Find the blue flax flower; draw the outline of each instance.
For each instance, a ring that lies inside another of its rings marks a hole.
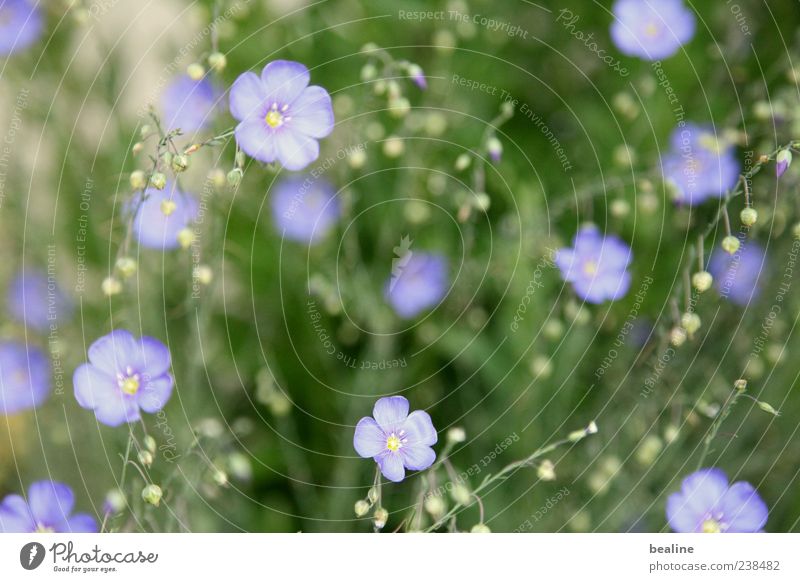
[[[0,5],[0,56],[10,55],[27,48],[41,38],[43,28],[43,20],[40,9],[34,0],[1,0]]]
[[[54,280],[49,280],[46,273],[37,269],[24,269],[18,273],[9,286],[8,295],[9,310],[12,317],[30,329],[40,332],[45,332],[49,330],[51,325],[67,318],[71,315],[72,307],[71,302]]]
[[[50,365],[47,355],[37,347],[17,342],[5,341],[0,343],[0,414],[10,415],[28,409],[37,407],[48,398],[51,390]]]
[[[341,209],[334,188],[326,181],[309,177],[298,176],[285,179],[277,184],[272,191],[272,210],[274,222],[277,228],[283,232],[286,238],[312,245],[322,240],[334,226],[340,217]]]
[[[413,318],[423,311],[437,305],[446,295],[448,288],[448,267],[446,258],[442,255],[434,253],[416,252],[409,252],[394,265],[390,279],[386,285],[385,294],[388,301],[399,316],[405,319]]]
[[[98,533],[98,524],[94,517],[85,513],[72,514],[74,503],[74,494],[70,487],[61,483],[47,480],[35,482],[29,487],[27,500],[17,494],[7,495],[0,504],[0,532],[8,533]]]
[[[400,482],[405,478],[405,469],[421,471],[431,466],[437,456],[431,447],[437,442],[437,433],[428,414],[420,409],[409,414],[409,401],[400,395],[378,399],[373,410],[373,417],[364,417],[357,424],[354,436],[354,448],[361,457],[374,459],[384,476],[391,481]]]
[[[669,57],[676,53],[679,48],[691,40],[694,35],[696,25],[694,13],[685,6],[683,0],[616,0],[612,10],[615,19],[611,26],[611,38],[618,49],[626,55],[638,57],[645,60],[654,61]]]
[[[164,127],[169,130],[181,129],[184,134],[190,134],[207,127],[212,123],[217,105],[218,94],[211,82],[207,79],[193,80],[185,74],[174,79],[166,88],[161,99],[161,106],[164,118]]]

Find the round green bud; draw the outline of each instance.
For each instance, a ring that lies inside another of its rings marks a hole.
[[[681,325],[690,335],[693,334],[700,329],[701,325],[701,321],[699,317],[696,313],[691,312],[687,312],[682,315],[681,320]]]
[[[480,523],[473,526],[470,531],[472,533],[491,533],[491,530],[486,524]]]
[[[158,507],[162,498],[163,494],[161,488],[157,485],[153,484],[149,484],[142,490],[141,495],[142,499],[147,503],[152,505]]]
[[[193,63],[188,66],[186,70],[187,74],[192,80],[197,81],[201,80],[205,74],[205,69],[201,64],[197,63]]]
[[[141,170],[137,170],[132,172],[129,179],[131,187],[135,190],[140,190],[146,187],[147,182],[145,173]]]
[[[356,502],[354,506],[354,512],[357,517],[363,517],[368,513],[370,508],[370,504],[365,500],[361,499]]]
[[[756,210],[751,207],[747,207],[742,210],[740,214],[740,218],[742,223],[746,226],[751,226],[755,224],[758,218],[758,214]]]
[[[172,168],[174,172],[179,173],[184,172],[189,166],[189,156],[182,154],[174,155],[172,159]]]
[[[729,235],[724,238],[721,243],[721,247],[729,254],[733,255],[739,250],[740,244],[739,239],[733,236]]]
[[[208,63],[211,68],[216,71],[220,72],[225,69],[227,63],[227,59],[224,53],[218,52],[214,52],[209,55],[208,59]]]
[[[166,185],[166,176],[160,172],[156,172],[151,175],[150,180],[150,184],[155,188],[159,190],[163,190]]]
[[[713,276],[709,272],[705,271],[700,271],[693,274],[692,279],[692,284],[698,292],[704,292],[708,290],[711,286],[713,282]]]

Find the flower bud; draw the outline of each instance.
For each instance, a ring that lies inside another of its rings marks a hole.
[[[629,215],[631,207],[630,203],[626,200],[618,198],[613,200],[610,205],[610,212],[614,217],[619,218],[623,218]]]
[[[693,274],[692,279],[692,283],[696,290],[701,293],[707,291],[711,286],[713,282],[713,276],[709,272],[705,271],[700,271]]]
[[[202,285],[206,285],[210,284],[213,279],[213,272],[211,268],[207,265],[198,265],[193,271],[194,278]]]
[[[496,163],[500,161],[502,156],[503,150],[502,142],[495,136],[490,136],[487,141],[487,151],[492,161]]]
[[[371,81],[376,78],[378,71],[377,67],[372,63],[366,63],[362,68],[360,72],[360,77],[362,81],[366,82]]]
[[[130,174],[130,178],[129,179],[131,187],[135,190],[140,190],[146,187],[146,182],[147,184],[145,173],[141,170],[136,170]]]
[[[376,529],[382,529],[386,524],[388,520],[389,514],[387,510],[383,508],[377,508],[373,515],[373,522]]]
[[[427,496],[424,502],[424,508],[431,516],[435,520],[437,520],[443,516],[447,508],[445,501],[438,495]]]
[[[141,494],[142,498],[145,502],[157,507],[159,506],[163,493],[161,489],[158,485],[153,484],[149,484],[142,490]]]
[[[191,228],[186,227],[177,232],[177,239],[179,244],[182,249],[187,249],[191,246],[194,241],[194,233]]]
[[[146,435],[143,440],[143,443],[146,449],[152,453],[155,453],[157,446],[155,439],[151,435]]]
[[[427,82],[422,68],[418,65],[412,63],[407,66],[408,73],[412,80],[419,88],[423,90],[427,89]]]
[[[173,155],[172,162],[172,168],[174,172],[179,173],[184,172],[189,166],[189,157],[183,154]]]
[[[400,96],[390,99],[388,106],[389,106],[389,112],[393,117],[400,118],[404,117],[411,111],[411,105],[409,100],[404,97]]]
[[[138,453],[138,459],[140,463],[145,467],[150,467],[154,461],[153,456],[151,452],[147,450],[143,450]]]
[[[747,385],[747,380],[743,378],[738,378],[734,383],[734,387],[737,391],[742,392],[746,391]]]
[[[721,246],[728,254],[732,255],[736,253],[740,247],[740,243],[739,239],[733,236],[729,235],[724,238],[721,243]]]
[[[239,168],[235,168],[228,173],[226,178],[228,183],[230,187],[235,188],[239,185],[242,179],[243,175],[243,171]]]
[[[513,101],[506,100],[501,104],[500,109],[501,112],[504,116],[509,118],[513,116],[515,110]]]
[[[701,321],[699,317],[696,313],[692,312],[687,312],[682,315],[681,320],[681,324],[683,328],[687,331],[690,336],[700,329],[701,325]]]
[[[470,155],[466,153],[461,153],[457,158],[455,162],[455,167],[456,171],[464,171],[470,166],[472,159]]]
[[[145,145],[141,142],[136,142],[132,147],[132,154],[135,156],[139,154],[143,149]]]
[[[405,150],[404,140],[397,136],[390,136],[383,142],[383,151],[386,156],[390,158],[396,158],[402,156]]]
[[[466,439],[466,434],[465,430],[461,427],[451,427],[447,432],[446,437],[447,441],[455,444],[464,442]]]
[[[228,459],[228,466],[231,473],[236,479],[243,481],[249,481],[252,477],[252,466],[248,457],[240,452],[232,452]]]
[[[793,226],[792,231],[794,238],[800,240],[800,223],[797,223]]]
[[[163,190],[166,185],[166,177],[163,173],[159,172],[154,172],[150,178],[150,182],[152,186],[159,190]]]
[[[542,461],[537,469],[537,477],[543,481],[552,481],[556,479],[555,467],[551,460],[546,459]]]
[[[377,488],[373,487],[372,487],[368,490],[367,497],[368,501],[372,504],[376,503],[378,500],[379,496]]]
[[[473,204],[475,208],[483,212],[487,212],[491,204],[491,199],[486,192],[479,192],[475,194],[473,200]]]
[[[686,330],[680,327],[675,327],[671,329],[669,336],[670,343],[675,347],[679,347],[685,343],[687,336]]]
[[[148,124],[146,124],[140,127],[140,135],[142,139],[144,139],[149,136],[152,130],[152,127]]]
[[[138,265],[136,260],[131,257],[124,256],[117,259],[115,267],[124,278],[129,278],[135,274],[137,270]]]
[[[470,529],[471,533],[491,533],[491,530],[486,524],[480,523],[475,525]]]
[[[791,150],[787,149],[783,149],[777,154],[776,159],[776,174],[779,179],[789,167],[792,162],[792,154]]]
[[[458,484],[453,487],[450,493],[452,498],[457,504],[462,505],[468,505],[471,499],[471,495],[469,489],[462,484]]]
[[[208,57],[208,63],[211,68],[217,72],[220,72],[224,70],[227,64],[227,59],[224,53],[218,52],[212,52]]]
[[[758,214],[756,210],[751,207],[747,207],[742,210],[740,214],[740,219],[742,223],[746,226],[751,226],[755,224],[758,218]]]
[[[757,404],[761,410],[770,414],[774,416],[778,416],[781,414],[777,411],[771,405],[767,403],[762,401],[758,401]]]
[[[218,486],[223,487],[228,484],[228,476],[226,472],[219,469],[215,469],[213,473],[212,477],[214,481]]]
[[[169,199],[161,200],[160,207],[161,213],[165,216],[169,216],[174,213],[175,209],[177,208],[177,204],[173,200]]]
[[[370,504],[365,500],[361,499],[356,502],[354,506],[354,512],[356,516],[360,518],[364,516],[369,512],[370,508]]]
[[[103,506],[106,513],[113,514],[117,514],[124,510],[127,505],[127,501],[124,493],[118,487],[107,492],[105,497]]]
[[[363,167],[366,162],[367,157],[366,152],[362,149],[355,149],[349,153],[348,158],[348,163],[351,168],[355,169],[359,169]]]
[[[197,81],[201,80],[205,74],[205,69],[201,64],[197,63],[193,63],[188,66],[186,70],[187,74],[192,80]]]
[[[106,277],[101,284],[101,289],[104,295],[109,296],[118,295],[122,290],[122,285],[119,280],[113,277]]]
[[[224,188],[226,184],[226,175],[224,171],[220,168],[214,168],[208,172],[207,179],[218,191]]]

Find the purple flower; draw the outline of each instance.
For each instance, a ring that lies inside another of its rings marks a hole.
[[[308,69],[300,63],[282,60],[269,62],[263,69],[260,77],[250,71],[239,76],[230,89],[230,111],[234,118],[240,121],[235,130],[236,139],[241,149],[255,159],[267,163],[277,160],[288,170],[301,170],[317,159],[319,154],[319,145],[317,140],[331,134],[334,124],[334,118],[331,100],[327,91],[320,86],[308,86],[310,75]]]
[[[779,179],[791,165],[793,156],[791,150],[787,149],[783,149],[777,154],[776,159],[776,175]]]
[[[50,365],[48,358],[44,352],[37,347],[16,342],[0,342],[0,413],[8,415],[39,406],[48,398],[51,390]]]
[[[72,489],[64,484],[52,481],[37,481],[29,487],[27,502],[22,496],[15,494],[7,495],[0,504],[0,532],[8,533],[98,533],[98,524],[94,517],[86,513],[72,514],[75,499]]]
[[[137,339],[127,330],[117,330],[97,340],[89,347],[88,354],[89,361],[76,368],[73,379],[75,395],[80,406],[94,411],[98,421],[111,426],[137,421],[140,417],[140,410],[149,413],[156,413],[165,406],[171,395],[173,387],[173,379],[169,372],[170,364],[170,354],[168,348],[156,339],[145,336]]]
[[[422,68],[418,65],[412,63],[408,65],[407,70],[409,75],[414,83],[422,90],[427,90],[427,82],[425,74]]]
[[[19,272],[10,284],[8,294],[9,310],[13,318],[22,323],[28,328],[41,332],[47,331],[52,324],[71,315],[72,305],[68,298],[58,286],[55,281],[49,281],[46,273],[37,269],[26,269]]]
[[[10,55],[29,47],[41,37],[43,28],[43,21],[40,10],[33,0],[1,0],[0,5],[0,56]]]
[[[138,208],[134,221],[133,227],[141,246],[162,250],[176,249],[179,245],[178,235],[181,230],[187,227],[196,219],[199,207],[195,197],[179,190],[175,182],[169,181],[163,191],[150,187],[144,193],[144,198]]]
[[[317,243],[325,237],[339,219],[341,210],[334,188],[326,181],[310,177],[298,176],[285,179],[277,184],[272,193],[272,206],[273,220],[277,228],[282,231],[286,238],[309,244]]]
[[[665,179],[677,188],[676,197],[677,202],[696,206],[709,198],[718,198],[734,187],[739,179],[740,167],[731,144],[715,134],[712,128],[690,124],[674,129],[671,139],[672,151],[662,158],[662,169]]]
[[[767,263],[765,254],[762,248],[754,242],[740,236],[740,248],[732,255],[722,250],[715,249],[709,261],[708,270],[713,275],[717,289],[720,295],[739,305],[746,305],[752,300],[756,299],[759,293],[761,284],[765,277]]]
[[[563,248],[556,251],[555,262],[561,272],[562,278],[567,282],[571,283],[577,295],[586,301],[592,303],[601,303],[606,300],[615,300],[624,296],[628,291],[631,281],[631,274],[626,270],[632,259],[632,249],[620,239],[613,235],[603,236],[594,224],[580,228],[573,241],[573,248]]]
[[[405,469],[420,471],[426,469],[432,465],[437,455],[431,447],[437,442],[437,433],[428,414],[420,409],[409,414],[409,401],[400,395],[378,399],[373,410],[373,417],[364,417],[357,424],[354,437],[354,448],[359,455],[365,458],[372,457],[379,466],[382,473],[389,481],[400,482],[405,478]]]
[[[706,468],[691,474],[683,480],[681,491],[669,495],[666,506],[666,514],[670,527],[677,533],[751,533],[760,532],[766,523],[768,515],[768,508],[750,483],[740,481],[729,486],[727,477],[722,470],[714,468]]]
[[[695,32],[695,17],[692,11],[684,6],[683,0],[617,0],[613,7],[614,20],[610,30],[612,41],[622,53],[651,61],[663,59],[671,56],[683,45],[691,40]]]
[[[195,81],[185,75],[183,75],[173,80],[166,88],[161,99],[161,106],[164,117],[164,125],[167,130],[181,129],[185,133],[195,132],[205,128],[212,123],[217,104],[218,95],[211,82],[206,79]]]
[[[408,251],[404,256],[394,261],[391,277],[386,286],[385,295],[388,301],[399,316],[406,319],[412,318],[421,312],[438,304],[447,293],[448,285],[447,261],[445,257],[439,254]]]

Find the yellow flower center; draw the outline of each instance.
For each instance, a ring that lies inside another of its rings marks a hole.
[[[132,377],[128,377],[123,380],[121,386],[122,391],[127,394],[131,395],[135,395],[138,391],[139,387],[139,382],[138,377],[134,376]]]
[[[176,203],[171,200],[162,200],[160,207],[161,211],[165,216],[169,216],[175,211],[176,207]]]
[[[657,36],[659,32],[659,28],[655,22],[649,22],[645,27],[644,31],[646,36],[653,38]]]
[[[703,522],[702,529],[702,533],[721,533],[721,528],[719,522],[714,519],[708,519]]]
[[[275,128],[281,126],[284,122],[284,116],[282,112],[286,110],[285,105],[281,112],[278,108],[277,104],[273,104],[268,112],[265,117],[265,121],[271,128]]]
[[[390,451],[395,452],[402,447],[402,443],[400,438],[396,434],[392,433],[387,440],[386,446]]]
[[[38,523],[35,530],[35,533],[54,533],[55,531],[52,527],[44,525],[45,524]]]
[[[589,276],[594,275],[597,271],[597,262],[589,260],[585,262],[583,266],[584,273]]]

